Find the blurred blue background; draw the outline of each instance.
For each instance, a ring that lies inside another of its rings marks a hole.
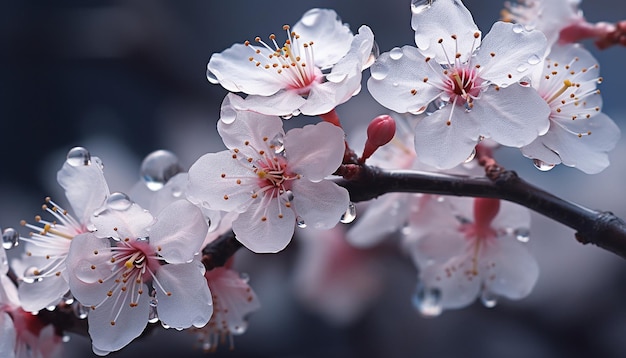
[[[209,56],[239,42],[279,31],[284,23],[293,24],[311,7],[333,7],[354,32],[362,23],[371,26],[381,51],[413,43],[408,0],[362,1],[353,0],[287,1],[170,1],[156,0],[94,1],[4,1],[0,6],[0,136],[0,225],[5,228],[38,214],[44,196],[51,195],[64,202],[56,183],[56,172],[71,147],[81,145],[102,158],[112,191],[127,191],[139,178],[140,160],[151,151],[163,148],[175,152],[186,168],[203,153],[222,149],[221,139],[214,134],[220,104],[227,91],[208,83],[204,75]],[[388,258],[382,270],[384,291],[372,306],[355,322],[337,328],[308,310],[296,301],[291,282],[297,244],[275,256],[255,256],[242,251],[240,268],[248,271],[263,308],[250,318],[249,332],[235,339],[235,351],[222,347],[214,356],[243,357],[397,357],[436,356],[495,357],[626,356],[626,261],[594,247],[585,247],[575,242],[572,231],[535,214],[530,248],[540,263],[541,275],[535,291],[527,299],[517,302],[504,301],[491,310],[476,304],[464,310],[446,312],[435,320],[419,317],[409,302],[415,285],[416,271],[406,257]],[[613,165],[602,173],[591,177],[571,168],[560,167],[543,174],[515,150],[503,150],[498,156],[503,165],[520,173],[526,179],[562,197],[596,209],[610,210],[626,218],[624,179],[626,169],[625,145],[623,139],[611,155]],[[604,111],[624,129],[625,47],[599,52],[587,43],[601,65]],[[201,356],[192,336],[183,332],[163,331],[134,343],[111,357],[130,357],[139,354]],[[337,109],[345,123],[364,123],[385,111],[365,91]],[[626,18],[626,3],[609,0],[598,0],[581,4],[588,21],[617,21]],[[504,7],[501,1],[467,0],[466,4],[485,35]],[[88,339],[72,335],[67,356],[83,357],[92,355]]]

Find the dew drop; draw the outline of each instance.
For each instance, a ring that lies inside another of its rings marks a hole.
[[[152,304],[149,309],[149,313],[148,322],[151,323],[155,323],[159,321],[157,310],[156,306],[152,306]]]
[[[50,305],[52,306],[48,306],[47,305],[46,310],[52,312],[56,310],[56,306],[54,305]]]
[[[90,165],[91,161],[91,156],[88,150],[82,147],[73,147],[68,153],[66,158],[66,162],[72,166],[77,167]]]
[[[519,73],[524,72],[528,70],[528,66],[524,65],[525,64],[520,64],[516,69]]]
[[[434,317],[438,316],[442,313],[441,298],[441,291],[437,288],[427,288],[423,283],[419,282],[416,289],[412,299],[412,302],[414,306],[422,316],[427,317]]]
[[[348,73],[336,72],[332,72],[327,75],[326,76],[326,80],[330,81],[328,82],[338,83],[342,82],[348,75]]]
[[[286,201],[284,202],[290,202],[294,200],[294,196],[292,191],[288,190],[281,194],[282,199]]]
[[[374,41],[371,49],[370,54],[363,67],[363,69],[366,69],[373,65],[373,64],[380,54],[380,50],[378,45],[376,41]]]
[[[307,227],[307,225],[302,217],[298,216],[296,218],[296,223],[297,227],[303,229]]]
[[[219,81],[216,75],[208,69],[207,68],[206,75],[206,76],[209,82],[213,84],[218,84],[219,82]]]
[[[497,304],[497,296],[495,295],[487,289],[483,287],[483,289],[480,296],[480,300],[483,305],[488,308],[494,308]]]
[[[179,161],[176,155],[169,151],[165,150],[157,150],[146,156],[141,165],[140,174],[142,179],[150,191],[158,191],[174,176],[182,171]]]
[[[549,164],[538,159],[534,159],[533,162],[534,165],[538,170],[543,171],[548,171],[554,168],[555,166],[555,164]]]
[[[171,327],[165,323],[161,321],[161,324],[164,329],[168,329]]]
[[[420,106],[422,107],[412,106],[408,108],[407,109],[408,112],[414,115],[418,115],[424,113],[428,107],[425,105]]]
[[[531,65],[537,65],[541,60],[539,56],[532,54],[527,60],[527,62]]]
[[[403,56],[403,52],[401,48],[397,47],[394,47],[389,53],[390,58],[394,60],[398,60],[402,58]]]
[[[232,123],[236,120],[237,114],[236,110],[230,106],[224,106],[221,108],[220,115],[220,119],[223,123],[227,124],[231,124]]]
[[[305,26],[311,27],[316,25],[320,16],[320,10],[318,9],[313,9],[311,10],[306,12],[300,20],[300,23]]]
[[[388,66],[384,63],[380,61],[377,61],[371,66],[370,71],[371,77],[376,80],[382,80],[388,76],[389,70]]]
[[[88,315],[89,309],[89,308],[83,305],[76,301],[72,308],[75,316],[80,319],[86,319]]]
[[[39,276],[41,273],[38,268],[34,266],[30,266],[24,270],[23,276],[22,278],[23,282],[30,284],[37,282],[39,282],[43,279]]]
[[[68,343],[71,339],[69,335],[63,335],[62,340],[63,343]]]
[[[514,33],[518,33],[518,34],[523,32],[524,30],[524,26],[520,24],[515,24],[512,29]]]
[[[244,334],[247,329],[247,323],[242,321],[237,325],[232,327],[231,333],[235,335],[239,335]]]
[[[419,14],[428,9],[431,7],[434,0],[412,0],[411,3],[411,10],[413,14]]]
[[[476,149],[474,148],[468,157],[464,162],[464,163],[468,163],[472,161],[475,158],[476,154]]]
[[[284,138],[282,133],[279,133],[274,136],[274,138],[270,141],[270,145],[274,148],[274,152],[277,154],[282,153],[284,150]]]
[[[280,118],[282,118],[284,120],[288,120],[292,118],[293,118],[293,114],[287,114],[285,115],[281,115]]]
[[[348,207],[346,211],[341,217],[340,222],[346,224],[352,223],[356,218],[356,208],[354,204],[355,203],[349,202]]]
[[[513,231],[513,235],[515,235],[516,239],[521,242],[526,243],[529,241],[530,237],[530,230],[527,228],[518,228]]]
[[[63,297],[62,299],[64,303],[64,304],[68,305],[68,306],[73,304],[75,300],[72,294],[68,291]]]
[[[125,211],[131,207],[133,203],[127,195],[123,193],[119,192],[115,192],[110,195],[106,202],[107,207],[113,210],[121,211]]]
[[[8,250],[19,245],[19,233],[13,228],[7,228],[3,230],[3,241],[2,245],[4,249]]]

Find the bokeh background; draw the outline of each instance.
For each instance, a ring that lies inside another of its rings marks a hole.
[[[208,0],[166,1],[162,0],[86,1],[57,0],[53,2],[5,1],[0,4],[0,224],[4,229],[39,214],[43,197],[50,195],[65,203],[55,178],[69,148],[80,144],[103,159],[111,190],[126,191],[138,180],[140,159],[155,149],[168,149],[177,154],[186,169],[203,153],[222,149],[221,140],[214,134],[220,104],[227,91],[208,83],[204,75],[209,56],[235,43],[280,31],[282,24],[295,22],[311,7],[333,7],[355,32],[362,23],[371,26],[381,51],[413,43],[408,0],[363,1],[353,0],[287,1],[212,1]],[[375,273],[381,289],[356,319],[338,326],[299,301],[294,275],[302,245],[295,241],[285,252],[275,255],[238,254],[238,268],[247,272],[263,306],[251,319],[247,334],[235,338],[235,351],[230,351],[227,344],[212,355],[219,357],[499,357],[626,356],[626,261],[601,249],[576,243],[572,230],[534,214],[530,248],[539,262],[541,274],[535,290],[527,299],[515,302],[503,301],[489,310],[479,303],[462,310],[450,311],[435,319],[422,318],[412,307],[411,298],[416,282],[416,272],[409,260],[401,255],[382,254]],[[546,173],[539,172],[516,150],[503,150],[497,155],[504,166],[518,171],[526,179],[562,197],[593,208],[610,210],[625,218],[626,139],[611,154],[612,166],[599,175],[590,176],[562,166]],[[604,110],[624,129],[626,109],[623,92],[625,47],[598,52],[587,43],[601,65]],[[192,336],[184,332],[154,330],[159,332],[137,341],[110,357],[153,356],[203,356]],[[347,125],[366,122],[385,111],[365,91],[337,109]],[[588,21],[615,21],[626,18],[626,3],[609,0],[595,0],[581,4]],[[504,3],[494,0],[466,0],[466,4],[484,34],[497,19]],[[71,335],[67,357],[92,356],[89,340]],[[307,119],[293,118],[298,125]]]

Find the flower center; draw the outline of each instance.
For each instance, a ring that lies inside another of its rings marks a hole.
[[[454,68],[451,70],[444,70],[444,74],[448,77],[446,81],[446,93],[450,96],[452,100],[456,99],[456,105],[463,105],[467,103],[471,103],[480,93],[481,85],[482,81],[475,70],[466,68]]]
[[[287,38],[281,47],[276,41],[276,35],[272,34],[269,36],[270,44],[263,41],[260,37],[256,37],[255,41],[264,47],[269,52],[257,47],[250,46],[250,41],[246,41],[244,44],[251,47],[256,55],[249,57],[250,62],[254,63],[256,67],[271,71],[272,74],[285,84],[288,89],[296,91],[300,95],[307,96],[310,90],[311,85],[322,81],[323,75],[320,69],[315,66],[313,52],[313,41],[305,42],[300,40],[300,35],[290,30],[290,25],[284,25],[283,28],[287,34]]]
[[[297,175],[291,175],[287,169],[287,162],[285,158],[281,156],[266,156],[257,162],[255,172],[258,178],[258,185],[263,190],[270,190],[273,197],[275,197],[291,188],[291,180],[297,178]]]

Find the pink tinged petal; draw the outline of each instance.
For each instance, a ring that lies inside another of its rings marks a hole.
[[[448,226],[444,228],[432,228],[426,232],[422,233],[419,238],[414,243],[409,246],[405,245],[411,254],[414,261],[418,264],[420,268],[428,266],[432,264],[437,265],[441,265],[445,263],[451,258],[457,256],[462,255],[467,245],[467,241],[458,230],[458,223],[451,222],[452,226]],[[451,215],[446,215],[451,218]]]
[[[521,147],[530,143],[539,135],[545,134],[550,125],[549,120],[550,108],[533,88],[525,87],[516,84],[505,88],[489,87],[474,103],[472,110],[465,115],[472,118],[475,123],[480,123],[480,134],[506,146]]]
[[[423,268],[420,278],[426,287],[439,289],[441,294],[441,299],[440,303],[443,309],[448,309],[461,308],[470,305],[477,297],[480,291],[481,283],[480,277],[474,276],[469,277],[466,273],[466,267],[471,265],[469,258],[461,256],[455,256],[444,263],[437,265],[428,265]]]
[[[197,259],[188,264],[173,264],[161,266],[156,274],[156,278],[166,291],[165,293],[157,289],[157,297],[158,301],[157,310],[159,318],[162,322],[176,329],[183,329],[191,326],[202,327],[208,322],[213,312],[211,293],[204,277],[204,265]],[[168,291],[171,295],[167,295]]]
[[[240,334],[247,325],[246,316],[260,308],[260,303],[255,293],[247,283],[240,276],[236,271],[227,269],[223,267],[219,267],[207,272],[206,276],[211,293],[215,297],[214,304],[214,310],[212,319],[220,326],[223,320],[227,326],[229,331],[233,334]]]
[[[15,358],[15,347],[17,338],[16,335],[16,331],[13,322],[11,318],[8,314],[4,312],[0,312],[0,352],[2,352],[3,357],[10,358]]]
[[[52,276],[43,278],[42,280],[31,283],[21,282],[18,288],[18,292],[22,307],[25,311],[32,312],[36,312],[47,307],[57,305],[68,291],[69,290],[69,286],[65,278],[61,275],[57,276],[52,274]]]
[[[415,148],[418,160],[424,163],[440,169],[449,169],[465,161],[471,154],[475,146],[478,142],[480,131],[476,121],[467,113],[463,107],[450,104],[428,116],[423,117],[417,124],[415,128]],[[446,125],[448,120],[450,120],[450,125]]]
[[[497,246],[489,247],[485,253],[485,260],[491,261],[496,264],[492,267],[495,275],[494,280],[487,279],[485,283],[488,289],[494,294],[512,299],[519,299],[525,297],[530,293],[538,278],[539,270],[538,265],[534,258],[523,244],[510,237],[502,237],[498,239]]]
[[[235,211],[244,211],[248,207],[252,193],[258,189],[257,177],[252,171],[251,167],[247,167],[237,160],[232,158],[234,153],[226,151],[215,153],[208,153],[198,159],[189,169],[189,184],[187,195],[190,201],[212,210]],[[242,181],[241,185],[236,185],[237,179]]]
[[[474,37],[475,33],[480,33],[469,11],[460,0],[437,0],[422,11],[413,8],[411,23],[412,27],[415,31],[415,44],[425,56],[433,57],[439,63],[449,63],[448,59],[452,60],[457,52],[461,54],[460,61],[465,62],[471,55],[473,49],[480,47],[480,36]],[[438,43],[439,39],[443,39],[442,44]],[[450,37],[456,35],[456,41]]]
[[[308,180],[313,181],[319,181],[330,175],[341,165],[345,149],[344,134],[343,129],[326,122],[322,122],[315,125],[308,125],[301,128],[294,128],[287,133],[284,139],[285,152],[288,160],[288,170],[294,173],[299,174]]]
[[[240,44],[234,44],[229,48],[220,53],[216,53],[212,55],[207,66],[207,74],[210,80],[213,78],[226,89],[233,92],[243,92],[248,94],[266,96],[272,95],[284,87],[284,81],[276,74],[274,69],[268,69],[264,68],[265,64],[271,64],[267,58],[272,52],[263,47]],[[258,54],[254,53],[257,49],[261,52]],[[261,61],[261,65],[257,66],[257,61]],[[250,61],[251,56],[256,60]]]
[[[304,42],[315,42],[312,46],[314,55],[315,66],[322,68],[327,68],[335,64],[349,51],[353,36],[347,24],[343,24],[334,10],[317,8],[307,11],[297,23],[293,26],[292,30],[300,37],[299,41]]]
[[[425,58],[415,47],[405,46],[401,48],[395,48],[390,52],[382,53],[370,69],[371,75],[367,84],[369,92],[379,103],[388,108],[400,113],[410,112],[417,113],[423,112],[428,104],[443,92],[427,82],[432,81],[438,82],[442,74],[435,72],[434,68],[440,68],[439,64],[426,62]]]
[[[113,237],[121,239],[129,238],[133,239],[147,236],[147,227],[153,223],[154,217],[146,210],[141,207],[136,203],[132,203],[126,210],[120,210],[110,207],[103,211],[92,216],[92,222],[96,228],[99,237]]]
[[[274,198],[263,206],[259,199],[249,207],[247,211],[240,214],[238,218],[233,222],[233,230],[237,238],[245,247],[256,253],[274,253],[280,251],[285,248],[290,241],[293,235],[295,227],[295,215],[292,209],[286,207],[284,203],[280,203]]]
[[[281,90],[270,96],[264,96],[250,95],[239,105],[239,109],[253,111],[273,116],[286,116],[291,115],[299,110],[299,108],[305,104],[306,100],[296,92],[288,90]],[[262,119],[258,121],[264,121]]]
[[[314,116],[327,113],[334,109],[336,106],[345,102],[360,91],[361,81],[361,73],[358,69],[355,63],[354,68],[352,72],[348,74],[342,74],[341,81],[336,83],[329,81],[313,85],[305,102],[301,105],[299,109],[302,114],[310,116]]]
[[[187,262],[192,259],[201,249],[202,243],[207,234],[208,228],[205,218],[201,210],[196,206],[185,200],[179,200],[166,207],[158,217],[156,222],[150,229],[150,245],[157,250],[159,254],[170,264],[177,264]]]
[[[143,294],[133,296],[138,297],[136,306],[130,307],[131,297],[130,292],[124,293],[120,291],[112,296],[106,299],[102,305],[90,310],[88,315],[89,331],[93,346],[99,351],[110,352],[116,351],[124,347],[141,334],[146,326],[148,319],[150,306],[148,301],[149,297],[146,289]],[[110,323],[115,320],[115,325]]]
[[[408,205],[408,201],[413,196],[400,193],[391,193],[370,201],[369,205],[362,216],[352,225],[346,235],[348,242],[354,246],[360,248],[364,248],[371,247],[379,243],[389,235],[399,230],[405,223],[409,214]]]
[[[69,275],[68,280],[71,291],[78,301],[87,306],[94,304],[98,304],[106,295],[112,284],[105,281],[99,284],[100,279],[104,279],[110,276],[114,265],[110,261],[112,255],[106,253],[110,251],[110,245],[108,239],[97,238],[94,234],[89,233],[76,236],[72,241],[69,253],[66,260]]]
[[[93,156],[89,165],[74,166],[65,161],[62,168],[57,173],[57,180],[60,186],[64,188],[66,196],[74,212],[80,223],[84,225],[88,223],[92,214],[103,205],[109,193],[109,189],[103,173],[99,158]]]
[[[374,36],[370,28],[364,25],[359,28],[359,33],[355,35],[352,41],[349,52],[338,62],[333,66],[330,74],[325,77],[328,81],[337,83],[344,82],[345,77],[354,72],[358,73],[358,77],[360,80],[360,74],[363,69],[372,64],[369,62],[373,60],[372,54],[372,50],[374,42]]]
[[[522,25],[500,22],[496,22],[489,33],[485,37],[480,48],[472,62],[480,65],[480,77],[500,86],[507,86],[518,81],[523,77],[531,73],[532,68],[539,64],[546,49],[546,38],[540,31],[525,31]]]
[[[296,180],[293,184],[292,189],[294,196],[293,203],[296,211],[304,220],[307,226],[317,229],[329,229],[335,226],[339,221],[342,214],[346,212],[349,202],[349,194],[345,188],[339,186],[331,181],[325,180],[318,182],[309,182],[305,180]]]

